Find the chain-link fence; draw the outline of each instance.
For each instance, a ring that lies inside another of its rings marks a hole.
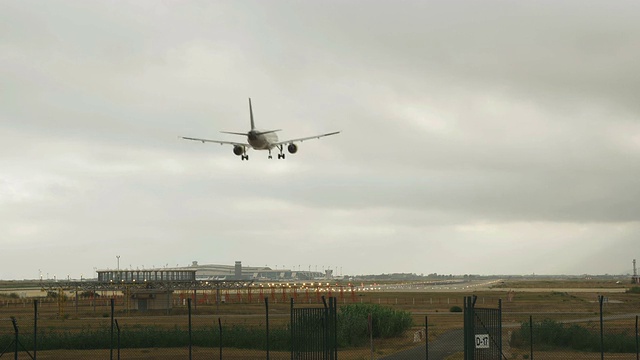
[[[500,355],[490,358],[482,357],[483,360],[493,359],[497,360],[518,359],[555,360],[581,359],[640,360],[640,352],[638,332],[638,315],[616,315],[603,317],[601,328],[599,318],[591,318],[567,320],[558,320],[551,318],[535,318],[530,315],[530,320],[517,325],[508,324],[502,328],[502,347]],[[426,329],[431,332],[439,332],[434,336],[428,335],[429,343],[416,345],[412,348],[381,357],[373,357],[388,360],[405,360],[420,359],[433,360],[474,359],[472,354],[464,355],[464,329],[453,327],[438,330],[439,324],[429,323]]]
[[[191,299],[186,299],[187,311],[185,315],[148,315],[139,317],[125,316],[118,318],[115,311],[115,299],[110,299],[110,310],[102,314],[102,318],[70,319],[56,315],[52,317],[38,315],[38,301],[33,301],[34,315],[29,321],[23,318],[20,323],[15,317],[0,318],[0,358],[31,359],[180,359],[290,359],[291,333],[288,326],[277,326],[269,329],[268,306],[262,316],[242,316],[246,321],[235,321],[233,315],[222,317],[192,314]],[[281,324],[282,319],[275,319],[274,323]]]
[[[503,337],[507,345],[504,350],[506,358],[529,359],[621,359],[636,360],[640,358],[638,338],[638,315],[617,315],[612,316],[567,320],[559,320],[548,318],[531,316],[529,321],[523,322],[519,327],[505,328]]]
[[[290,306],[279,299],[271,308],[266,300],[260,304],[219,305],[225,314],[213,314],[202,302],[198,306],[199,311],[191,311],[191,299],[180,300],[169,317],[165,312],[129,313],[123,306],[122,299],[106,299],[105,303],[68,302],[64,313],[56,302],[21,301],[0,304],[0,359],[290,359],[325,359],[322,354],[315,357],[292,356],[292,331]],[[370,299],[368,306],[358,310],[358,302],[338,302],[337,359],[384,359],[399,360],[422,359],[464,359],[464,332],[458,306],[463,301],[446,298],[438,300],[429,297],[420,300]],[[636,314],[613,315],[593,312],[584,317],[546,314],[517,314],[518,320],[508,313],[502,329],[502,359],[640,359],[638,349],[638,318]],[[383,328],[391,328],[387,312],[394,313],[400,305],[412,309],[413,320],[399,331],[382,333]],[[426,307],[440,303],[439,308],[451,310],[437,312]],[[365,316],[351,316],[354,310],[366,312]],[[299,306],[318,307],[322,304],[299,304]],[[379,306],[382,312],[371,312],[373,306]],[[491,306],[495,301],[487,299],[486,306]]]
[[[69,311],[64,314],[52,302],[39,311],[39,302],[34,300],[32,312],[28,309],[30,302],[17,301],[3,307],[1,313],[21,313],[19,319],[0,316],[0,358],[41,359],[274,359],[365,359],[380,358],[379,349],[415,346],[415,342],[407,341],[405,334],[411,332],[410,314],[403,312],[397,312],[388,306],[376,305],[359,308],[360,304],[344,304],[341,308],[341,329],[337,331],[336,322],[331,319],[337,315],[337,301],[330,299],[324,304],[298,304],[299,309],[334,307],[331,318],[317,317],[317,326],[307,322],[309,315],[304,311],[294,320],[294,301],[286,306],[281,301],[271,309],[268,299],[263,299],[262,311],[254,304],[244,304],[226,308],[226,314],[220,316],[212,314],[193,314],[191,298],[185,299],[186,309],[173,309],[170,317],[163,313],[131,314],[115,305],[123,299],[110,298],[108,307],[101,306],[95,314],[83,312],[81,303],[79,312]],[[394,326],[388,326],[393,315],[399,315],[405,326],[394,330]],[[316,327],[320,330],[310,336],[306,331]],[[312,346],[307,345],[306,341],[315,342]],[[371,308],[378,310],[372,313]]]

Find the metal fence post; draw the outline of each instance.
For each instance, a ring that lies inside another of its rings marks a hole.
[[[638,320],[639,316],[637,314],[636,316],[635,327],[635,331],[636,349],[636,360],[640,360],[640,350],[639,346],[638,329]]]
[[[373,322],[372,315],[371,311],[368,315],[368,328],[370,340],[370,348],[371,360],[375,359],[374,358],[374,353],[373,334]]]
[[[338,327],[337,312],[337,307],[338,299],[334,297],[333,298],[333,338],[334,356],[334,360],[338,360],[338,342],[337,331]]]
[[[428,329],[428,318],[429,317],[425,316],[425,348],[426,352],[425,359],[428,360],[429,358],[429,348]]]
[[[113,350],[114,330],[114,300],[112,297],[110,300],[111,318],[110,337],[110,360],[113,360]]]
[[[188,310],[188,334],[189,340],[188,344],[189,356],[188,355],[189,360],[193,359],[192,358],[192,325],[191,302],[192,298],[188,298],[187,300]]]
[[[464,312],[463,316],[464,320],[464,324],[463,335],[464,335],[463,342],[464,343],[463,350],[463,356],[464,360],[469,360],[473,359],[473,349],[470,345],[473,341],[473,334],[471,334],[473,327],[472,300],[470,296],[468,297],[464,296]]]
[[[468,339],[467,340],[468,332],[467,327],[468,311],[467,306],[468,308],[468,301],[466,296],[465,295],[463,302],[463,359],[466,360],[468,359],[467,351],[467,347]]]
[[[223,348],[223,342],[222,331],[221,320],[219,316],[218,320],[219,336],[219,359],[222,360]]]
[[[14,327],[15,337],[14,343],[15,343],[14,359],[17,360],[18,360],[19,344],[19,332],[17,324],[16,318],[12,316],[11,319],[13,327]]]
[[[270,339],[269,332],[269,312],[268,301],[268,297],[265,297],[265,304],[266,324],[266,359],[269,360],[270,358],[270,348],[269,337]],[[293,297],[291,300],[292,304],[293,302]]]
[[[498,299],[498,304],[499,308],[498,315],[498,322],[500,330],[499,335],[499,340],[498,338],[499,344],[499,354],[503,355],[502,354],[503,346],[502,340],[503,336],[502,331],[502,299]]]
[[[34,352],[33,359],[36,360],[37,358],[37,329],[38,309],[38,300],[34,298]]]
[[[604,337],[603,316],[603,306],[604,296],[600,295],[599,298],[600,321],[600,342],[601,356],[601,360],[604,360]]]
[[[534,346],[533,345],[533,324],[532,315],[530,315],[529,323],[530,333],[530,359],[533,360],[534,358],[534,354],[533,350]]]
[[[294,307],[294,298],[290,298],[290,315],[291,345],[290,352],[291,356],[291,360],[294,360],[294,352],[297,347],[296,338],[295,333],[296,335],[297,328],[295,320]],[[266,301],[268,297],[265,297],[265,301]]]
[[[117,359],[120,360],[120,328],[117,319],[115,320],[115,324],[117,331]]]
[[[328,348],[328,343],[329,341],[328,336],[329,334],[328,329],[329,325],[328,320],[329,316],[328,315],[328,308],[326,300],[324,296],[321,296],[324,308],[323,310],[322,323],[323,326],[322,331],[323,332],[322,339],[322,344],[323,358],[327,360],[329,355]]]

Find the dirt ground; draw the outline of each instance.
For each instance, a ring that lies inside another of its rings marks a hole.
[[[411,312],[416,328],[423,327],[428,316],[430,341],[449,330],[462,327],[463,321],[462,313],[449,312],[453,306],[463,307],[463,296],[477,295],[477,306],[495,308],[501,299],[503,326],[516,328],[531,315],[534,321],[549,318],[558,321],[584,321],[598,317],[598,295],[603,294],[598,290],[607,288],[619,291],[606,293],[607,301],[604,307],[607,331],[633,331],[635,318],[614,316],[638,313],[640,306],[640,294],[623,293],[630,284],[620,284],[614,281],[507,281],[500,284],[500,289],[460,292],[379,292],[359,293],[355,298],[346,293],[343,299],[338,292],[338,306],[353,302],[379,304]],[[82,297],[77,303],[73,297],[63,302],[44,298],[40,300],[38,322],[39,329],[80,330],[87,327],[110,326],[108,300],[110,296],[104,296],[95,300]],[[224,327],[240,324],[250,326],[265,326],[265,307],[256,296],[251,304],[246,297],[239,302],[216,305],[211,302],[203,302],[205,294],[199,294],[199,300],[193,310],[193,328],[217,326],[219,319]],[[115,316],[123,327],[136,326],[154,326],[187,329],[188,321],[186,307],[178,303],[168,316],[165,311],[144,313],[128,310],[126,300],[121,296],[117,296]],[[0,295],[0,334],[12,334],[11,317],[15,317],[21,327],[21,334],[33,333],[33,299],[18,299]],[[121,359],[188,359],[188,348],[154,348],[150,349],[121,349]],[[109,359],[109,350],[57,350],[38,352],[38,359]],[[289,323],[290,304],[277,298],[269,304],[269,321],[273,329]],[[376,343],[376,352],[378,356],[415,346],[409,337]],[[266,359],[266,351],[223,349],[224,359]],[[219,350],[209,348],[192,348],[192,359],[219,359]],[[368,349],[344,350],[344,359],[371,359]],[[290,353],[270,352],[270,359],[290,359]],[[635,359],[636,356],[607,354],[606,359]],[[535,359],[555,359],[557,355],[536,352]],[[585,359],[598,358],[581,352],[577,358]],[[13,353],[6,353],[0,359],[13,359]],[[26,353],[21,353],[18,359],[30,359]],[[306,299],[300,294],[299,303]],[[118,359],[115,351],[113,358]],[[566,290],[557,291],[558,287]]]

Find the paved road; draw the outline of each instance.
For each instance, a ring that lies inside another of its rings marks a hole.
[[[429,360],[441,360],[455,353],[463,351],[463,346],[464,334],[462,329],[455,330],[452,330],[441,335],[435,340],[429,343]],[[420,345],[420,346],[380,358],[382,360],[407,360],[424,359],[426,358],[425,353],[426,349],[425,345]]]

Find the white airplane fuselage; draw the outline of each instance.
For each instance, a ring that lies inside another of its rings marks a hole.
[[[278,135],[274,132],[265,133],[265,134],[254,135],[250,132],[247,136],[247,140],[249,144],[253,149],[258,150],[269,150],[275,146],[271,144],[274,144],[278,142]],[[257,130],[258,132],[262,132],[261,130]]]

